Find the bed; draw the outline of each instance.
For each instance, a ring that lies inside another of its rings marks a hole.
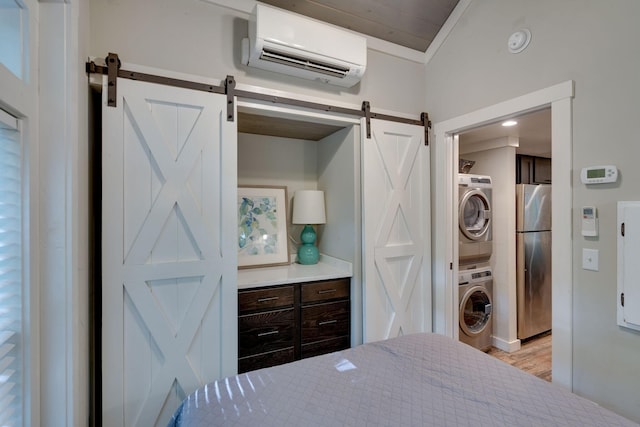
[[[269,368],[257,370],[215,381],[195,391],[184,400],[173,416],[170,426],[422,426],[638,426],[634,423],[590,401],[513,367],[471,347],[441,335],[424,333],[408,335],[383,341],[366,344],[346,350]]]

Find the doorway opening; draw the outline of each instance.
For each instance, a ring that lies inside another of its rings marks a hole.
[[[490,249],[486,261],[480,264],[493,273],[489,297],[492,303],[489,313],[491,328],[485,333],[492,336],[491,346],[485,349],[489,354],[551,382],[551,326],[552,291],[551,270],[551,191],[552,187],[551,166],[551,107],[516,116],[507,121],[501,121],[464,131],[458,135],[459,149],[460,182],[467,181],[472,177],[485,177],[493,191],[492,202],[487,214],[479,213],[491,220]],[[459,276],[463,278],[469,266],[466,246],[479,246],[475,242],[468,244],[459,244]],[[462,331],[459,339],[466,338]],[[476,262],[471,268],[477,268]]]
[[[571,165],[572,159],[571,138],[572,99],[574,95],[574,82],[568,81],[520,96],[434,125],[435,141],[433,148],[433,174],[434,190],[433,205],[433,269],[434,331],[458,339],[458,257],[457,188],[459,149],[459,135],[468,130],[547,108],[551,108],[552,172],[554,183],[552,194],[552,223],[556,231],[552,237],[552,249],[554,253],[572,254],[572,227],[571,218],[572,204]],[[552,262],[552,301],[553,354],[552,359],[553,382],[572,390],[572,257],[556,257]],[[517,349],[521,342],[516,339],[500,343],[510,351]]]

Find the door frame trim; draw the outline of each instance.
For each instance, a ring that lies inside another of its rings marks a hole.
[[[435,123],[432,165],[433,210],[432,235],[433,331],[458,339],[458,311],[457,266],[458,252],[457,213],[458,133],[507,118],[550,107],[552,116],[552,172],[553,178],[552,205],[552,219],[555,231],[552,238],[552,249],[554,253],[573,254],[572,233],[572,197],[565,197],[572,194],[572,99],[574,95],[574,82],[570,80],[447,120]],[[553,338],[552,371],[553,382],[572,391],[572,328],[573,259],[570,255],[568,259],[556,257],[552,263],[553,298],[552,317]]]

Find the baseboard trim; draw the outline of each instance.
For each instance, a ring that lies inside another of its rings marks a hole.
[[[517,339],[512,341],[507,341],[503,339],[498,337],[492,336],[492,342],[493,346],[499,349],[510,353],[521,349],[521,340]]]

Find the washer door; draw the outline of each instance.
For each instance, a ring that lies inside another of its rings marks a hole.
[[[460,303],[459,323],[462,330],[469,336],[474,336],[480,334],[487,326],[491,317],[492,309],[492,304],[491,299],[483,286],[473,286],[465,293]]]
[[[459,205],[459,227],[461,231],[468,239],[477,241],[483,239],[488,232],[491,220],[491,209],[489,201],[483,191],[475,189],[465,193],[461,199]]]

